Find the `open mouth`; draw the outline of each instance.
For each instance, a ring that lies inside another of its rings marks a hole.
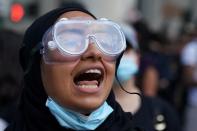
[[[76,86],[77,84],[77,87],[82,88],[98,88],[103,80],[104,74],[103,76],[103,71],[100,69],[88,69],[79,73],[74,77],[74,82]]]

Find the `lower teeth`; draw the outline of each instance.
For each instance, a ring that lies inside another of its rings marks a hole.
[[[77,87],[82,88],[97,88],[97,85],[80,85]]]

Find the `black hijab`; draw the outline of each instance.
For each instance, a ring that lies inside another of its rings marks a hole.
[[[20,61],[22,66],[25,73],[24,80],[24,88],[21,97],[20,105],[19,106],[18,113],[16,114],[16,118],[10,126],[5,131],[65,131],[69,130],[59,125],[54,116],[53,116],[45,105],[47,99],[47,95],[44,89],[41,78],[40,67],[40,59],[41,57],[39,53],[38,47],[43,35],[48,28],[53,25],[57,18],[62,14],[66,12],[73,11],[81,11],[91,15],[95,18],[93,15],[83,8],[75,7],[69,6],[71,7],[64,7],[53,10],[37,19],[27,30],[25,34],[22,47],[20,51]],[[115,100],[114,94],[111,92],[107,100],[108,103],[114,110],[106,120],[95,130],[106,131],[123,131],[132,130],[131,115],[130,113],[124,113],[119,104]]]

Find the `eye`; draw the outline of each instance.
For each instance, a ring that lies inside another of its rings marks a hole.
[[[85,45],[84,42],[85,44],[85,40],[82,35],[78,34],[71,32],[73,33],[69,32],[65,32],[57,37],[58,43],[61,47],[67,50],[72,51],[79,51],[79,49],[83,49]]]

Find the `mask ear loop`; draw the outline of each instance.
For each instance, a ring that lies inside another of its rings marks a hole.
[[[118,78],[116,74],[116,78],[118,83],[122,90],[129,94],[133,94],[138,95],[142,100],[142,94],[137,92],[130,92],[124,89],[124,88]]]
[[[122,56],[124,52],[122,52],[117,60],[116,65],[116,69],[115,76],[119,85],[123,91],[129,94],[130,94],[138,95],[140,98],[142,102],[142,94],[137,92],[130,92],[126,90],[125,90],[117,76],[117,70]]]

